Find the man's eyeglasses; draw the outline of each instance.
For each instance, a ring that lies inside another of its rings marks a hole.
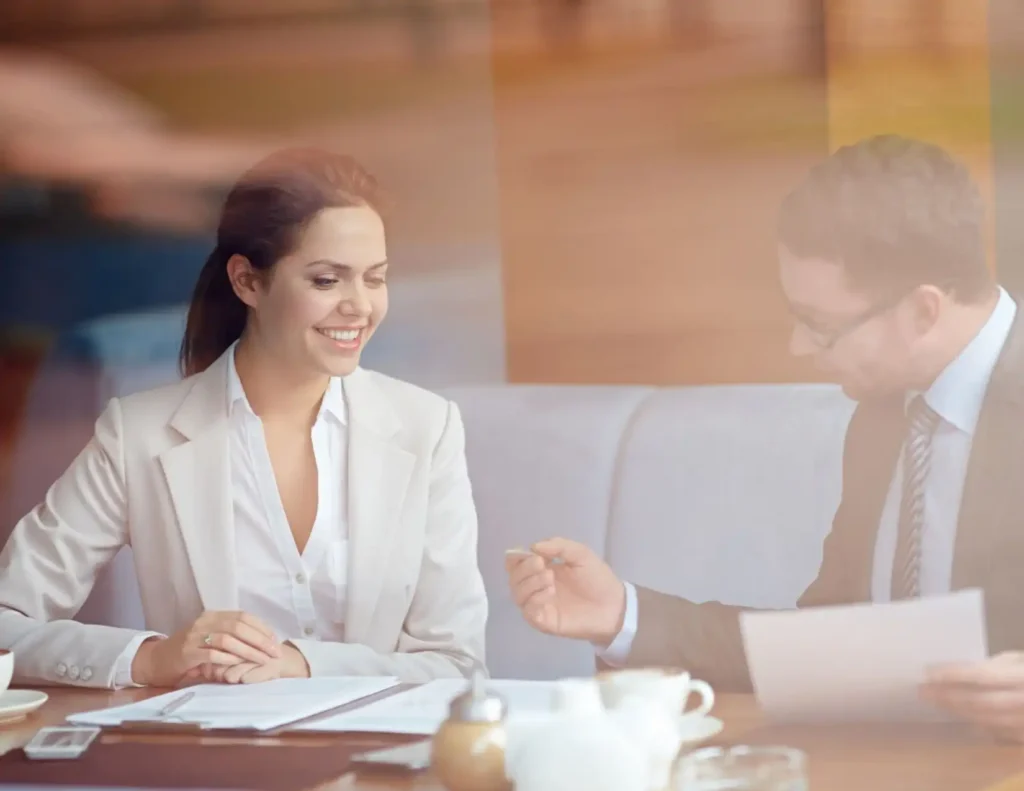
[[[823,351],[831,350],[842,338],[851,333],[872,319],[885,313],[895,307],[907,296],[909,292],[904,292],[895,297],[881,302],[871,307],[835,328],[826,329],[813,326],[801,317],[797,315],[793,316],[799,324],[804,327],[812,342]]]

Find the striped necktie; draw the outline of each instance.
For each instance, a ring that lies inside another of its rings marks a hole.
[[[941,417],[926,404],[923,396],[916,396],[908,407],[908,432],[903,450],[902,493],[899,514],[897,546],[894,559],[891,586],[892,601],[920,597],[921,544],[925,527],[925,490],[931,462],[932,439]]]

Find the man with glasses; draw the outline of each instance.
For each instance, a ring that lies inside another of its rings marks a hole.
[[[795,319],[791,353],[809,357],[859,404],[847,430],[843,467],[843,497],[826,542],[820,573],[798,602],[801,607],[904,599],[978,586],[985,590],[990,648],[1002,653],[979,665],[937,669],[921,693],[966,717],[1024,740],[1024,657],[1009,650],[1024,647],[1024,435],[1024,334],[1013,298],[995,282],[986,264],[983,202],[965,167],[933,145],[887,135],[842,148],[814,169],[784,201],[778,222],[780,283]],[[612,666],[682,666],[721,689],[750,689],[736,607],[713,603],[698,604],[621,581],[598,555],[576,542],[554,539],[534,545],[535,557],[510,556],[506,563],[513,595],[530,624],[541,631],[594,642],[601,663]]]

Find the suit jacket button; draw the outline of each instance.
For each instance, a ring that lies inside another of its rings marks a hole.
[[[66,675],[68,669],[66,664],[61,663],[57,665],[56,671],[58,676],[63,677]]]
[[[78,667],[73,665],[69,668],[68,675],[71,679],[76,680],[79,678],[80,672]]]
[[[92,669],[88,667],[82,670],[81,676],[82,681],[88,681],[92,678],[93,674]]]

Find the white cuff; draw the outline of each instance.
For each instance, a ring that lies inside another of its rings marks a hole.
[[[636,588],[630,583],[625,581],[626,606],[622,628],[610,645],[603,649],[598,648],[596,653],[599,658],[607,664],[613,667],[623,667],[627,662],[637,630],[638,620],[638,610]]]
[[[115,689],[130,687],[138,687],[143,686],[134,682],[131,674],[132,664],[141,644],[152,637],[162,637],[166,636],[155,632],[142,632],[132,639],[118,658],[114,666],[113,685]]]

